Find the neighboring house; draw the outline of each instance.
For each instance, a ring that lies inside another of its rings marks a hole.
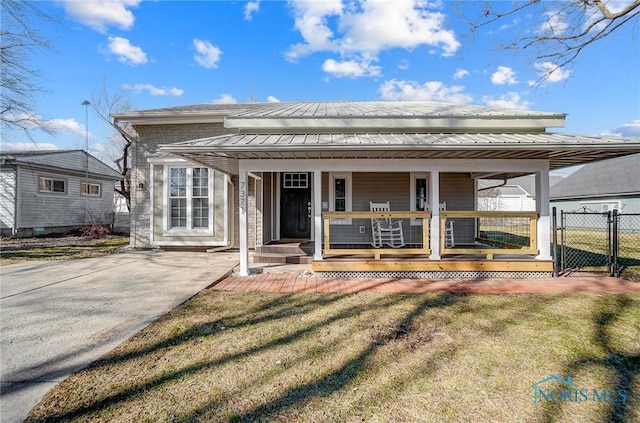
[[[54,233],[62,233],[89,224],[112,224],[114,203],[114,182],[122,177],[118,172],[99,160],[82,150],[54,150],[50,151],[0,151],[0,227],[2,236],[11,236],[24,237]]]
[[[497,211],[536,211],[535,179],[534,174],[520,177],[510,179],[505,181],[483,180],[478,180],[478,210]],[[564,178],[554,175],[550,175],[549,181],[551,187]]]
[[[478,275],[505,271],[529,275],[551,273],[549,194],[549,170],[640,152],[640,140],[547,133],[546,128],[564,126],[565,114],[427,102],[338,102],[334,103],[211,104],[113,114],[114,123],[130,123],[138,134],[132,153],[131,245],[136,248],[167,246],[240,247],[240,275],[250,274],[249,250],[289,241],[307,241],[313,255],[312,269],[345,276],[364,271],[458,275]],[[534,176],[536,208],[534,212],[477,212],[477,180],[486,179],[502,180],[530,174]],[[490,232],[482,219],[490,219],[494,226],[505,217],[525,228],[524,245],[514,247],[510,242],[487,244],[477,241]],[[372,242],[374,222],[399,225],[403,235],[398,243],[381,246]],[[369,212],[371,202],[389,202],[390,213]]]
[[[588,164],[574,172],[552,187],[550,191],[551,206],[555,207],[558,211],[584,211],[607,212],[615,209],[622,213],[640,213],[640,154],[627,156]]]

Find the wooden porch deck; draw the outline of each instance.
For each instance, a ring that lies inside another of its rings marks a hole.
[[[321,260],[312,261],[312,270],[316,272],[337,272],[352,271],[375,272],[385,271],[406,272],[419,272],[432,271],[457,272],[553,272],[553,260],[540,260],[532,258],[515,257],[509,256],[503,258],[497,257],[487,260],[485,256],[474,257],[466,255],[462,257],[446,257],[439,260],[419,259],[414,256],[405,258],[399,257],[377,259],[350,257],[332,257]]]

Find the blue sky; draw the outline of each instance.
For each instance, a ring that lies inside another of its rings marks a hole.
[[[54,130],[54,135],[33,133],[40,148],[83,148],[85,140],[85,108],[80,104],[104,85],[112,92],[127,90],[135,110],[214,102],[386,100],[430,100],[482,105],[514,107],[568,114],[566,127],[557,131],[589,135],[610,134],[640,137],[640,51],[637,18],[618,32],[583,51],[571,69],[557,71],[535,87],[530,86],[547,64],[528,53],[504,51],[498,47],[521,34],[539,32],[542,9],[502,20],[481,29],[471,38],[468,26],[459,15],[478,16],[482,12],[477,3],[410,0],[366,1],[338,0],[316,1],[143,1],[137,0],[37,2],[44,11],[59,18],[60,26],[41,23],[40,32],[51,41],[53,51],[32,57],[31,65],[45,76],[41,83],[49,92],[37,98],[34,112]],[[108,143],[109,130],[90,111],[88,119],[91,151],[99,154]],[[20,132],[3,132],[3,148],[31,148],[32,142]],[[624,0],[610,0],[624,5]]]

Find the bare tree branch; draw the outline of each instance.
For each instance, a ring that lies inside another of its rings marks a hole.
[[[532,30],[531,25],[525,25],[525,31],[515,36],[511,42],[501,45],[504,50],[534,50],[534,60],[543,60],[551,62],[558,69],[571,66],[579,55],[588,47],[630,24],[640,16],[640,0],[630,1],[618,10],[612,10],[613,2],[598,0],[570,0],[551,2],[542,2],[538,0],[530,0],[524,3],[498,2],[483,2],[480,14],[470,18],[465,16],[461,17],[470,25],[472,35],[482,28],[489,27],[508,17],[539,16]],[[465,4],[472,4],[468,0]],[[541,79],[545,79],[544,74]]]
[[[130,211],[131,192],[130,161],[131,149],[133,142],[137,140],[138,136],[132,126],[128,124],[121,126],[117,125],[111,120],[110,115],[114,113],[127,111],[132,109],[127,92],[122,91],[118,91],[114,93],[110,93],[104,82],[99,92],[91,95],[91,107],[99,118],[114,129],[116,135],[112,139],[112,145],[115,147],[111,157],[119,172],[123,177],[120,186],[115,188],[116,192],[125,198],[127,207]]]
[[[40,72],[29,65],[29,59],[32,55],[46,51],[51,51],[51,47],[48,41],[41,36],[35,28],[42,28],[42,22],[52,24],[58,22],[38,7],[37,3],[24,0],[2,0],[0,4],[2,16],[2,24],[0,28],[0,88],[0,118],[3,128],[13,127],[21,129],[28,134],[30,130],[37,128],[47,130],[45,122],[33,113],[34,96],[45,91],[40,84],[41,77]]]

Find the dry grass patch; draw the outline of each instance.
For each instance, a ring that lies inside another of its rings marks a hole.
[[[569,420],[585,422],[640,421],[640,295],[610,296],[589,295],[507,296],[436,294],[413,295],[355,294],[249,294],[207,290],[167,315],[91,366],[60,383],[31,413],[26,421],[275,421],[308,422],[380,421],[391,422],[425,421],[540,422]],[[550,375],[571,376],[575,384],[583,388],[623,389],[630,395],[626,403],[595,402],[534,404],[532,384]]]
[[[58,245],[32,247],[27,245],[18,249],[12,247],[12,242],[20,242],[20,240],[4,240],[0,246],[0,265],[4,265],[27,261],[44,260],[63,260],[98,257],[114,253],[118,249],[125,247],[129,245],[129,236],[111,236],[98,239],[74,237],[73,242],[65,242],[64,238],[53,239]]]

